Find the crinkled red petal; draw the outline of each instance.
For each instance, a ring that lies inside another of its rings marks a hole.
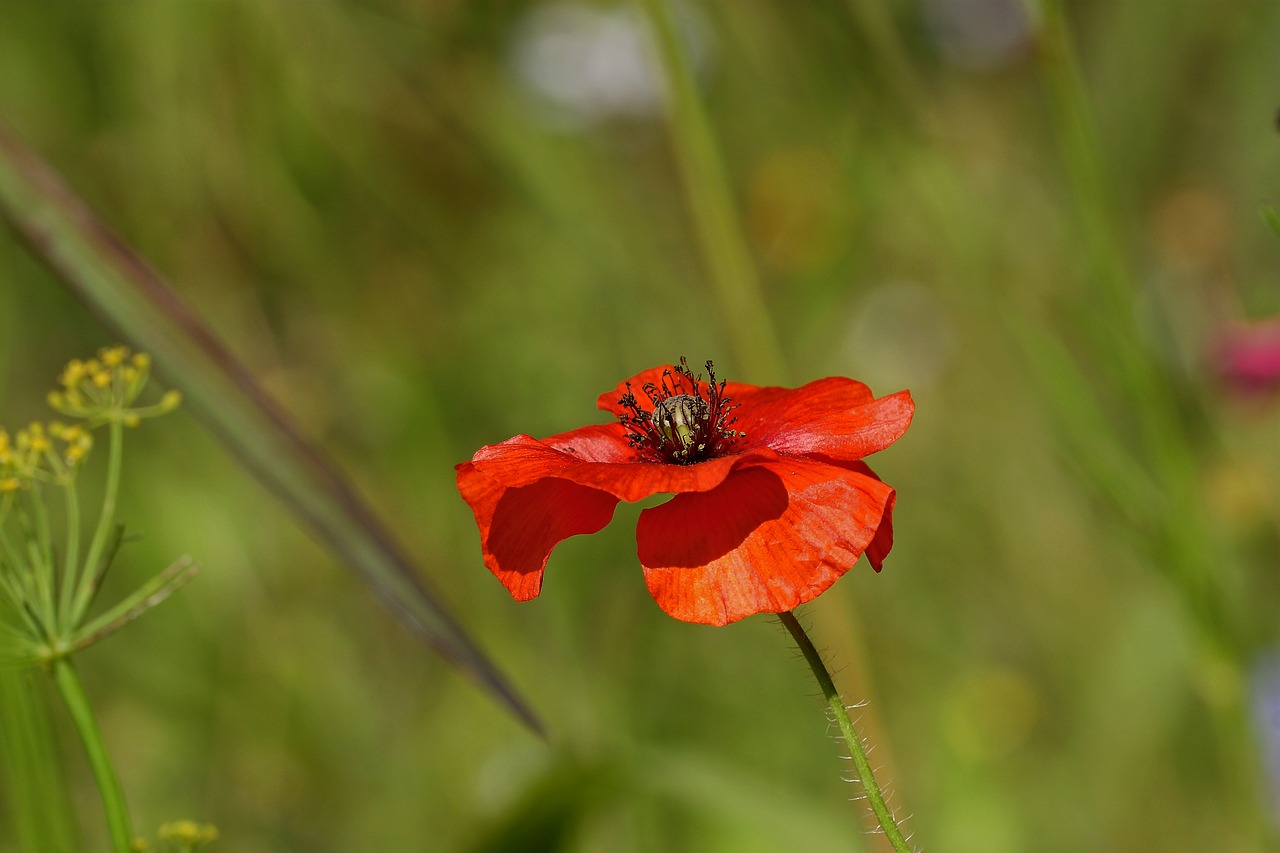
[[[609,493],[552,477],[546,477],[521,485],[508,485],[484,472],[473,463],[458,465],[457,482],[459,491],[474,513],[480,532],[483,557],[486,565],[518,601],[528,600],[539,595],[544,570],[552,550],[559,542],[573,535],[593,533],[603,528],[611,519],[619,499]]]
[[[567,453],[584,461],[618,463],[635,461],[636,456],[635,451],[630,447],[626,431],[620,422],[590,425],[541,439],[541,443],[559,451]]]
[[[598,531],[609,522],[619,499],[635,501],[660,493],[704,491],[718,486],[735,466],[778,458],[767,449],[748,455],[722,458],[690,466],[635,462],[620,424],[605,424],[586,427],[539,440],[523,435],[479,449],[471,461],[457,466],[457,488],[474,513],[479,528],[485,563],[519,601],[538,596],[545,567],[553,547],[570,536]]]
[[[892,514],[896,499],[896,494],[891,494],[881,523],[876,532],[875,536],[865,552],[868,560],[876,572],[881,571],[884,560],[892,549],[893,541],[893,531]],[[865,462],[858,461],[848,464],[844,467],[849,467],[879,481],[880,479]]]
[[[777,458],[767,447],[749,453],[717,458],[691,465],[679,465],[634,461],[635,455],[613,432],[623,435],[621,425],[600,425],[576,430],[541,441],[524,435],[481,448],[469,463],[492,479],[509,487],[519,487],[552,477],[610,493],[619,499],[634,502],[656,494],[706,491],[719,485],[734,467]]]
[[[738,420],[734,427],[747,435],[740,446],[749,447],[764,445],[783,455],[824,457],[844,461],[858,460],[885,448],[901,437],[911,422],[915,406],[908,391],[874,399],[867,386],[850,379],[833,377],[814,381],[796,389],[760,388],[733,400],[742,404],[732,412]]]
[[[874,477],[846,468],[806,459],[782,458],[736,469],[717,488],[704,492],[677,495],[665,504],[642,511],[637,528],[638,553],[651,594],[663,610],[680,620],[721,626],[757,613],[787,611],[820,595],[874,543],[894,498],[894,491]]]

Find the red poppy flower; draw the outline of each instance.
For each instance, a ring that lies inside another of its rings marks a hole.
[[[680,620],[721,626],[753,614],[791,610],[823,593],[865,553],[877,572],[891,547],[894,494],[861,459],[892,444],[908,427],[915,407],[907,390],[877,400],[864,384],[845,378],[823,378],[796,389],[717,382],[710,361],[706,383],[681,360],[680,366],[647,370],[598,398],[598,407],[618,417],[613,423],[587,426],[540,440],[524,435],[481,448],[470,461],[457,466],[457,486],[478,520],[485,563],[518,601],[538,596],[546,563],[555,544],[572,535],[597,532],[608,523],[619,500],[637,501],[662,492],[675,494],[671,500],[641,512],[637,528],[638,553],[651,594],[663,610]],[[642,388],[648,403],[638,400],[632,387]]]

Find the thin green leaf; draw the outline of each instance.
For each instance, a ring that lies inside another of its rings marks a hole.
[[[86,565],[72,601],[71,609],[66,613],[64,624],[71,626],[79,624],[91,606],[101,586],[106,574],[125,539],[125,526],[117,523],[108,534],[103,548],[96,565]]]
[[[445,608],[395,540],[334,464],[313,445],[204,321],[185,304],[161,276],[149,267],[97,218],[49,166],[0,125],[0,211],[35,253],[82,302],[126,341],[151,353],[164,370],[176,379],[198,417],[343,560],[360,574],[373,591],[414,633],[474,679],[534,730],[542,728],[529,708]]]
[[[726,320],[726,329],[742,372],[764,382],[781,381],[785,371],[785,361],[754,261],[751,257],[713,127],[702,104],[678,29],[678,21],[666,0],[645,0],[644,6],[656,38],[657,53],[671,98],[671,113],[668,128],[695,227],[710,278]]]
[[[71,651],[82,649],[108,636],[159,604],[192,579],[199,573],[199,565],[193,562],[189,556],[183,556],[98,617],[84,625],[71,644]]]

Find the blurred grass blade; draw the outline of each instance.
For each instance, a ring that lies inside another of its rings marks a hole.
[[[80,848],[74,836],[75,817],[60,769],[56,740],[42,694],[30,678],[33,672],[13,669],[0,661],[0,786],[5,789],[5,820],[11,823],[21,850],[43,853],[67,853]]]
[[[420,578],[406,555],[332,462],[310,443],[206,324],[177,295],[167,283],[114,235],[43,161],[0,125],[0,211],[36,254],[76,296],[127,342],[152,354],[159,368],[173,377],[202,421],[325,542],[364,579],[377,596],[417,635],[488,690],[532,729],[542,730],[536,717]]]
[[[668,0],[645,0],[644,5],[655,36],[658,55],[671,99],[668,126],[692,218],[723,314],[727,333],[742,374],[763,385],[785,381],[785,359],[735,204],[729,181],[709,119],[702,104],[678,29],[678,21]]]

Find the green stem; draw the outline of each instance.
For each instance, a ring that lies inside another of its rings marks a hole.
[[[53,570],[48,527],[41,488],[36,484],[26,495],[26,499],[20,504],[17,516],[21,538],[25,543],[26,558],[25,563],[29,571],[28,584],[31,594],[27,602],[43,623],[53,629],[55,614],[53,607]]]
[[[833,716],[837,723],[850,750],[850,755],[878,822],[896,853],[912,853],[910,848],[885,800],[883,793],[875,778],[860,737],[856,731],[844,703],[824,662],[803,628],[791,611],[785,611],[777,615],[794,639],[820,686]]]
[[[69,658],[60,658],[51,663],[53,678],[67,706],[75,726],[83,742],[92,771],[100,791],[113,853],[130,853],[132,846],[131,824],[122,789],[106,751],[102,736],[82,685]]]
[[[119,486],[122,460],[123,426],[117,419],[109,423],[109,447],[107,477],[102,507],[95,532],[86,556],[78,582],[74,604],[69,625],[79,624],[88,608],[100,577],[100,563],[115,524],[116,504]]]
[[[1085,333],[1091,333],[1102,363],[1115,365],[1119,387],[1138,426],[1144,459],[1165,487],[1160,517],[1165,520],[1162,559],[1193,615],[1211,641],[1236,655],[1241,644],[1231,626],[1238,621],[1228,614],[1215,578],[1220,569],[1219,549],[1203,521],[1201,474],[1170,383],[1142,343],[1143,334],[1136,309],[1134,276],[1117,237],[1111,198],[1092,112],[1066,16],[1060,0],[1041,0],[1035,5],[1043,22],[1039,58],[1062,154],[1076,206],[1090,272],[1091,296]]]
[[[75,626],[72,621],[77,572],[79,568],[80,530],[80,515],[77,490],[72,483],[65,487],[66,533],[67,541],[59,590],[59,601],[58,610],[60,618],[59,630],[64,636],[73,631]]]
[[[784,364],[777,334],[766,306],[758,274],[749,251],[711,125],[704,110],[671,13],[669,0],[644,0],[655,33],[668,93],[671,99],[669,124],[672,144],[680,170],[698,237],[726,320],[728,334],[742,373],[756,377],[763,383],[783,382]]]
[[[33,568],[29,566],[28,560],[14,544],[3,527],[0,527],[0,557],[0,571],[4,572],[4,583],[16,611],[21,613],[33,631],[33,636],[49,640],[49,631],[53,630],[52,625],[42,624],[40,615],[36,613],[28,606],[29,602],[39,600]]]

